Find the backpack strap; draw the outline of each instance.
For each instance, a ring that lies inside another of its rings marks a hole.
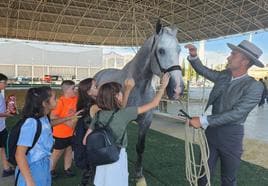
[[[96,127],[109,127],[110,124],[114,117],[114,114],[120,109],[116,109],[115,112],[114,110],[108,121],[106,125],[100,126],[99,125]],[[96,120],[97,122],[98,120],[98,122],[95,123],[99,124],[97,123],[99,122],[99,114],[101,110],[97,112],[96,115]]]
[[[119,110],[120,109],[116,109],[115,112],[114,110],[111,116],[108,121],[106,126],[108,126],[108,128],[110,124],[114,117],[114,114],[118,112]]]
[[[113,112],[107,123],[105,127],[111,127],[109,126],[114,117],[114,114],[118,112],[120,110],[118,109],[117,109],[114,111]],[[123,139],[126,132],[126,130],[125,130],[122,136],[120,141],[120,145],[122,145]],[[97,112],[97,121],[99,121],[99,112]]]
[[[32,145],[32,146],[27,149],[26,154],[26,156],[33,147],[34,147],[38,140],[41,134],[42,128],[42,124],[39,118],[35,118],[35,119],[37,122],[37,128],[34,139]],[[18,179],[20,172],[19,168],[18,171],[16,175],[15,182],[15,186],[17,186]]]
[[[34,139],[32,145],[32,146],[27,149],[26,154],[27,155],[30,150],[34,147],[38,140],[41,134],[42,128],[42,124],[39,118],[35,118],[35,119],[37,122],[37,128]]]

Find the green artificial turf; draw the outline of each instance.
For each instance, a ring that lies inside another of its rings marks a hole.
[[[184,186],[189,185],[185,177],[185,164],[184,141],[175,138],[152,130],[147,133],[146,148],[144,155],[144,172],[147,182],[148,186],[161,186],[165,185],[170,186]],[[268,170],[259,166],[243,161],[242,160],[241,164],[238,177],[238,186],[264,186],[268,185]],[[137,139],[137,126],[134,124],[130,124],[128,127],[128,139],[129,141],[127,150],[128,154],[129,162],[129,180],[130,186],[134,186],[135,182],[133,178],[134,172],[134,167],[136,156],[135,150],[135,146]],[[61,174],[58,178],[53,181],[53,186],[74,186],[78,185],[80,178],[80,170],[76,168],[73,168],[77,176],[70,178],[64,177],[63,170],[62,159],[58,165],[57,171]],[[219,170],[213,179],[212,186],[216,186],[220,185],[220,181]],[[9,129],[15,122],[16,118],[9,118],[7,121]]]

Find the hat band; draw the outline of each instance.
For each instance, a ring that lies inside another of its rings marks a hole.
[[[238,46],[243,49],[250,53],[251,54],[255,57],[258,58],[259,56],[251,52],[250,50],[239,44]]]

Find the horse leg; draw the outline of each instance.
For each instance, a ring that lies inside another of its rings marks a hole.
[[[138,140],[136,146],[136,150],[137,156],[135,172],[136,170],[136,178],[140,178],[143,177],[142,162],[143,158],[143,154],[145,147],[145,134],[143,134],[139,133],[138,138]]]
[[[136,149],[137,157],[135,168],[136,178],[138,179],[143,177],[143,169],[142,165],[144,149],[145,149],[145,144],[146,134],[151,124],[152,118],[152,113],[146,113],[142,118],[138,120],[139,128],[138,136],[138,140],[136,145]]]

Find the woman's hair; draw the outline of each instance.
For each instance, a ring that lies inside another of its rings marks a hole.
[[[27,91],[25,99],[25,103],[22,112],[22,117],[25,118],[33,117],[34,118],[38,118],[43,117],[45,113],[44,114],[45,109],[42,103],[45,101],[49,101],[49,100],[52,95],[52,90],[50,87],[46,86],[41,86],[43,87],[31,88]]]
[[[83,115],[87,115],[85,114],[89,113],[89,110],[92,105],[95,104],[95,99],[88,95],[88,91],[91,89],[92,85],[92,82],[95,80],[92,78],[88,78],[81,81],[78,86],[78,96],[77,107],[77,111],[81,110],[82,109],[84,110]]]
[[[7,81],[8,80],[7,76],[1,73],[0,74],[0,81]]]
[[[108,83],[104,84],[100,87],[97,98],[97,103],[98,107],[102,109],[103,110],[112,110],[119,109],[121,106],[121,104],[116,97],[117,94],[120,93],[122,87],[119,83],[113,82]]]

